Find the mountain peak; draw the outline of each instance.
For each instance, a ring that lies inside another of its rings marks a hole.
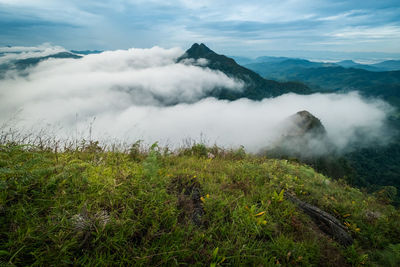
[[[329,139],[325,128],[319,119],[309,112],[304,110],[292,115],[282,122],[281,127],[281,137],[276,140],[274,144],[267,149],[268,156],[283,157],[294,157],[298,159],[303,160],[306,162],[314,160],[323,155],[328,155],[334,153],[334,148]]]
[[[199,44],[195,42],[184,54],[177,59],[177,63],[182,62],[186,64],[196,64],[198,59],[206,59],[206,65],[200,65],[210,69],[220,71],[228,76],[244,83],[244,90],[240,91],[227,90],[223,88],[214,91],[211,95],[222,99],[235,100],[244,97],[257,100],[267,97],[275,96],[290,92],[297,92],[299,93],[308,92],[309,89],[305,85],[296,83],[281,83],[274,81],[264,79],[256,73],[244,67],[237,64],[234,59],[216,53],[209,48],[203,43]]]
[[[309,112],[305,110],[301,111],[300,111],[293,115],[289,117],[289,119],[292,123],[293,124],[291,128],[290,129],[290,134],[293,135],[303,135],[307,133],[317,134],[318,135],[322,135],[326,134],[326,132],[325,127],[324,127],[319,119]]]
[[[194,43],[185,53],[178,61],[185,58],[191,58],[196,59],[203,58],[207,58],[211,55],[217,54],[215,52],[210,49],[203,43],[202,43],[199,45],[198,43]]]

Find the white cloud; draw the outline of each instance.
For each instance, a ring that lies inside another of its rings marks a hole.
[[[17,127],[27,129],[60,128],[56,133],[61,137],[71,137],[78,131],[87,135],[90,122],[96,117],[92,130],[92,137],[99,139],[110,137],[131,142],[142,139],[149,143],[159,141],[163,144],[180,145],[186,138],[199,139],[201,135],[211,143],[229,147],[243,145],[249,150],[254,152],[273,143],[280,135],[279,126],[287,117],[301,110],[307,110],[320,119],[337,148],[342,149],[346,148],[360,132],[364,133],[367,143],[383,134],[385,117],[390,109],[384,102],[364,99],[357,94],[317,94],[306,96],[291,94],[261,101],[254,101],[243,99],[231,102],[204,97],[214,88],[223,87],[240,90],[242,84],[229,78],[220,72],[201,67],[175,63],[175,59],[184,52],[180,49],[164,49],[156,47],[149,49],[136,49],[109,51],[79,59],[50,59],[31,69],[27,77],[14,76],[9,79],[0,81],[0,124],[6,122],[18,111]],[[163,103],[187,102],[169,106],[163,105]]]
[[[334,37],[345,39],[359,39],[361,38],[365,40],[384,39],[390,39],[394,38],[399,39],[400,37],[400,27],[396,26],[383,26],[379,27],[347,27],[327,35],[331,35]]]

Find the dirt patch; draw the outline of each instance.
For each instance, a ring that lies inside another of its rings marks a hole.
[[[196,226],[204,226],[204,222],[202,218],[204,213],[203,205],[201,199],[202,194],[200,185],[196,178],[194,178],[188,175],[176,176],[178,177],[173,178],[168,188],[168,193],[177,195],[178,200],[177,207],[181,212],[178,219],[179,223],[187,223],[190,219]]]
[[[319,240],[320,248],[320,255],[319,266],[342,266],[344,267],[351,266],[346,260],[342,254],[336,242],[327,234],[320,229],[314,221],[309,218],[299,217],[293,215],[291,219],[291,225],[295,230],[295,234],[294,239],[297,241],[303,241],[312,239]]]
[[[246,195],[248,195],[251,189],[251,185],[250,182],[246,181],[235,181],[232,183],[225,183],[221,185],[221,190],[226,191],[233,191],[237,190],[241,191]]]

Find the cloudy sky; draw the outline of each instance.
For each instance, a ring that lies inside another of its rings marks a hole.
[[[267,51],[285,51],[289,50],[320,51],[371,52],[400,53],[400,2],[396,0],[345,0],[274,0],[264,1],[222,0],[218,1],[204,0],[85,0],[0,0],[0,46],[11,45],[28,46],[37,45],[47,42],[70,49],[124,49],[132,47],[143,48],[155,46],[188,48],[193,42],[203,42],[221,53],[232,55],[243,55],[252,56],[265,55]]]

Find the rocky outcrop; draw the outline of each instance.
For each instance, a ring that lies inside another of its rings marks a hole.
[[[312,135],[316,137],[323,137],[326,135],[326,131],[320,120],[309,112],[305,110],[298,112],[287,119],[285,123],[288,123],[288,127],[285,134],[292,137],[301,137],[305,135]]]
[[[285,157],[303,159],[311,159],[323,155],[332,154],[333,150],[333,147],[328,138],[326,129],[318,118],[311,114],[310,112],[303,110],[289,117],[281,123],[281,128],[277,131],[281,131],[281,136],[269,147],[265,148],[266,154],[275,157]]]

